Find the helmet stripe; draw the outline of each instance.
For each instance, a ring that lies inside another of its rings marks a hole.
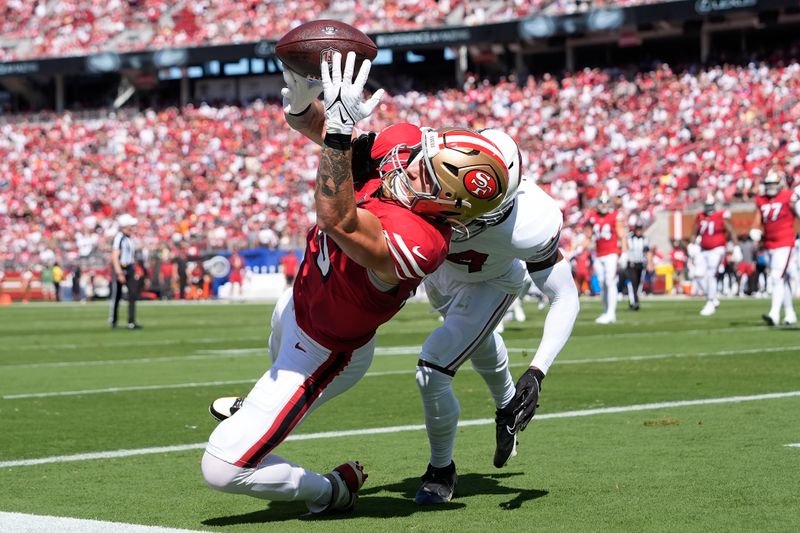
[[[477,134],[470,134],[468,131],[463,133],[453,134],[451,133],[447,135],[447,146],[451,146],[464,147],[473,149],[477,149],[490,156],[506,169],[507,167],[502,153],[496,145],[484,137]],[[440,136],[439,147],[441,149],[445,147],[444,140]]]

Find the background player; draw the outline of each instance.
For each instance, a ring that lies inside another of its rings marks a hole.
[[[700,289],[706,296],[706,304],[699,313],[703,316],[709,316],[714,314],[719,305],[717,276],[720,265],[726,254],[726,246],[728,239],[732,240],[735,246],[738,246],[738,239],[731,221],[730,211],[726,209],[717,209],[716,201],[713,194],[709,193],[705,199],[702,212],[698,213],[695,223],[695,239],[699,241],[700,251],[698,282]]]
[[[765,177],[763,183],[763,193],[756,198],[757,212],[753,223],[756,228],[760,224],[763,228],[762,244],[767,252],[772,294],[770,312],[761,316],[767,324],[772,326],[780,324],[780,308],[784,308],[784,324],[795,324],[798,319],[793,308],[791,280],[793,276],[791,265],[791,256],[795,241],[794,222],[800,211],[800,199],[797,192],[787,188],[785,178],[779,170],[773,169]]]
[[[366,474],[357,462],[344,463],[325,476],[306,470],[271,452],[310,411],[351,387],[364,375],[373,357],[375,329],[396,314],[424,277],[443,262],[451,232],[449,222],[465,222],[501,204],[503,193],[481,199],[472,180],[475,174],[437,176],[427,170],[453,154],[442,134],[434,131],[427,132],[426,142],[416,146],[402,180],[396,171],[380,180],[361,175],[356,187],[352,170],[361,168],[358,161],[353,162],[352,135],[355,123],[369,115],[379,102],[382,90],[364,101],[362,93],[371,66],[365,60],[356,79],[352,80],[356,55],[349,53],[342,73],[340,53],[334,53],[331,74],[325,60],[321,66],[324,94],[325,133],[316,183],[315,198],[317,223],[308,233],[305,257],[291,293],[287,292],[275,308],[270,346],[274,364],[255,386],[236,413],[222,422],[211,435],[202,462],[202,472],[209,485],[221,491],[246,494],[268,500],[303,500],[312,512],[352,509]],[[312,91],[286,95],[290,97],[289,113],[297,109],[301,116],[286,117],[294,129],[308,127],[322,108]],[[484,150],[476,149],[475,161],[486,163],[479,184],[489,180],[497,192],[506,190],[507,168]],[[303,105],[297,101],[312,94]]]
[[[601,294],[603,305],[603,313],[594,321],[599,324],[608,324],[616,322],[616,312],[618,292],[618,265],[627,263],[627,240],[621,237],[625,236],[624,223],[624,216],[622,212],[611,208],[611,198],[607,192],[603,191],[597,201],[596,211],[590,212],[587,218],[587,233],[593,237],[594,247],[593,270],[601,286]]]
[[[464,230],[455,232],[446,262],[424,282],[430,303],[444,316],[444,323],[430,334],[423,346],[417,368],[417,381],[422,397],[427,432],[431,450],[430,461],[415,499],[418,504],[443,504],[452,498],[457,480],[453,453],[460,407],[452,388],[452,382],[459,367],[468,360],[485,381],[496,404],[496,447],[493,464],[500,469],[516,451],[516,433],[525,426],[517,423],[515,410],[522,404],[514,401],[515,389],[508,365],[508,353],[501,336],[493,329],[499,324],[512,301],[526,293],[532,280],[551,302],[541,341],[528,370],[520,381],[519,389],[527,398],[538,397],[541,381],[570,335],[579,310],[578,292],[571,273],[571,267],[558,248],[562,219],[561,211],[554,200],[532,182],[520,181],[522,160],[516,142],[500,130],[489,129],[480,132],[502,149],[509,172],[509,195],[500,208],[480,218]],[[527,423],[534,414],[530,411],[527,419],[521,422]]]

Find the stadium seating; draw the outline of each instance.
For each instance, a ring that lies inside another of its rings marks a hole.
[[[239,245],[294,246],[302,244],[305,230],[313,220],[313,192],[318,150],[285,125],[280,105],[257,102],[247,107],[202,105],[143,112],[16,116],[0,124],[0,241],[0,262],[28,263],[47,250],[55,250],[65,261],[109,245],[115,215],[127,211],[139,215],[142,245],[150,250],[183,242],[205,249]],[[597,195],[602,185],[622,196],[625,206],[648,222],[659,209],[680,209],[710,189],[726,200],[751,197],[760,174],[776,163],[795,173],[800,170],[800,102],[800,64],[791,63],[785,66],[718,66],[696,73],[674,73],[666,66],[626,78],[599,70],[585,70],[563,78],[530,78],[523,87],[509,81],[492,84],[471,77],[463,90],[451,89],[434,93],[408,92],[388,96],[368,126],[375,129],[402,119],[431,125],[462,124],[502,127],[518,139],[527,156],[526,175],[537,180],[556,198],[566,213],[568,230],[581,221],[581,207]]]
[[[541,12],[552,14],[584,12],[591,6],[624,5],[651,3],[658,0],[484,0],[476,1],[454,0],[378,0],[367,2],[351,0],[293,0],[288,2],[256,0],[67,0],[55,2],[20,0],[1,0],[0,5],[0,61],[88,54],[109,51],[123,52],[150,49],[250,42],[266,39],[276,39],[298,24],[316,18],[334,18],[346,21],[365,31],[393,31],[453,25],[476,25],[517,19]]]

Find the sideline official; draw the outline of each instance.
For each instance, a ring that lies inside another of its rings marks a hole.
[[[643,234],[643,224],[638,220],[634,226],[633,232],[628,235],[628,262],[626,266],[625,274],[629,300],[629,307],[631,310],[638,311],[640,307],[639,298],[639,290],[642,279],[643,273],[652,271],[653,265],[653,254],[648,240]]]
[[[135,260],[134,262],[135,246],[130,235],[130,229],[138,223],[137,219],[128,214],[123,214],[117,219],[119,230],[113,239],[112,250],[112,288],[110,298],[110,315],[109,320],[112,329],[117,327],[118,308],[122,293],[123,286],[127,286],[128,300],[128,329],[138,329],[142,328],[135,322],[135,304],[137,296],[137,287],[134,270]]]

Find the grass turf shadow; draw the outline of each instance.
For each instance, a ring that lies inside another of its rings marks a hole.
[[[418,513],[439,512],[466,508],[467,504],[460,499],[481,495],[512,495],[512,499],[500,503],[499,508],[506,510],[518,509],[526,502],[546,496],[549,491],[543,490],[502,486],[501,481],[520,475],[522,473],[506,472],[493,474],[472,473],[459,476],[458,484],[454,500],[446,504],[431,506],[419,506],[414,503],[414,497],[421,480],[416,477],[405,479],[397,483],[369,488],[361,491],[359,501],[355,511],[350,513],[316,516],[303,516],[308,512],[303,502],[270,502],[268,508],[243,514],[211,518],[202,521],[202,525],[215,527],[253,523],[271,523],[295,520],[344,520],[363,517],[381,518],[404,517]],[[377,495],[385,492],[394,493],[395,495]]]

